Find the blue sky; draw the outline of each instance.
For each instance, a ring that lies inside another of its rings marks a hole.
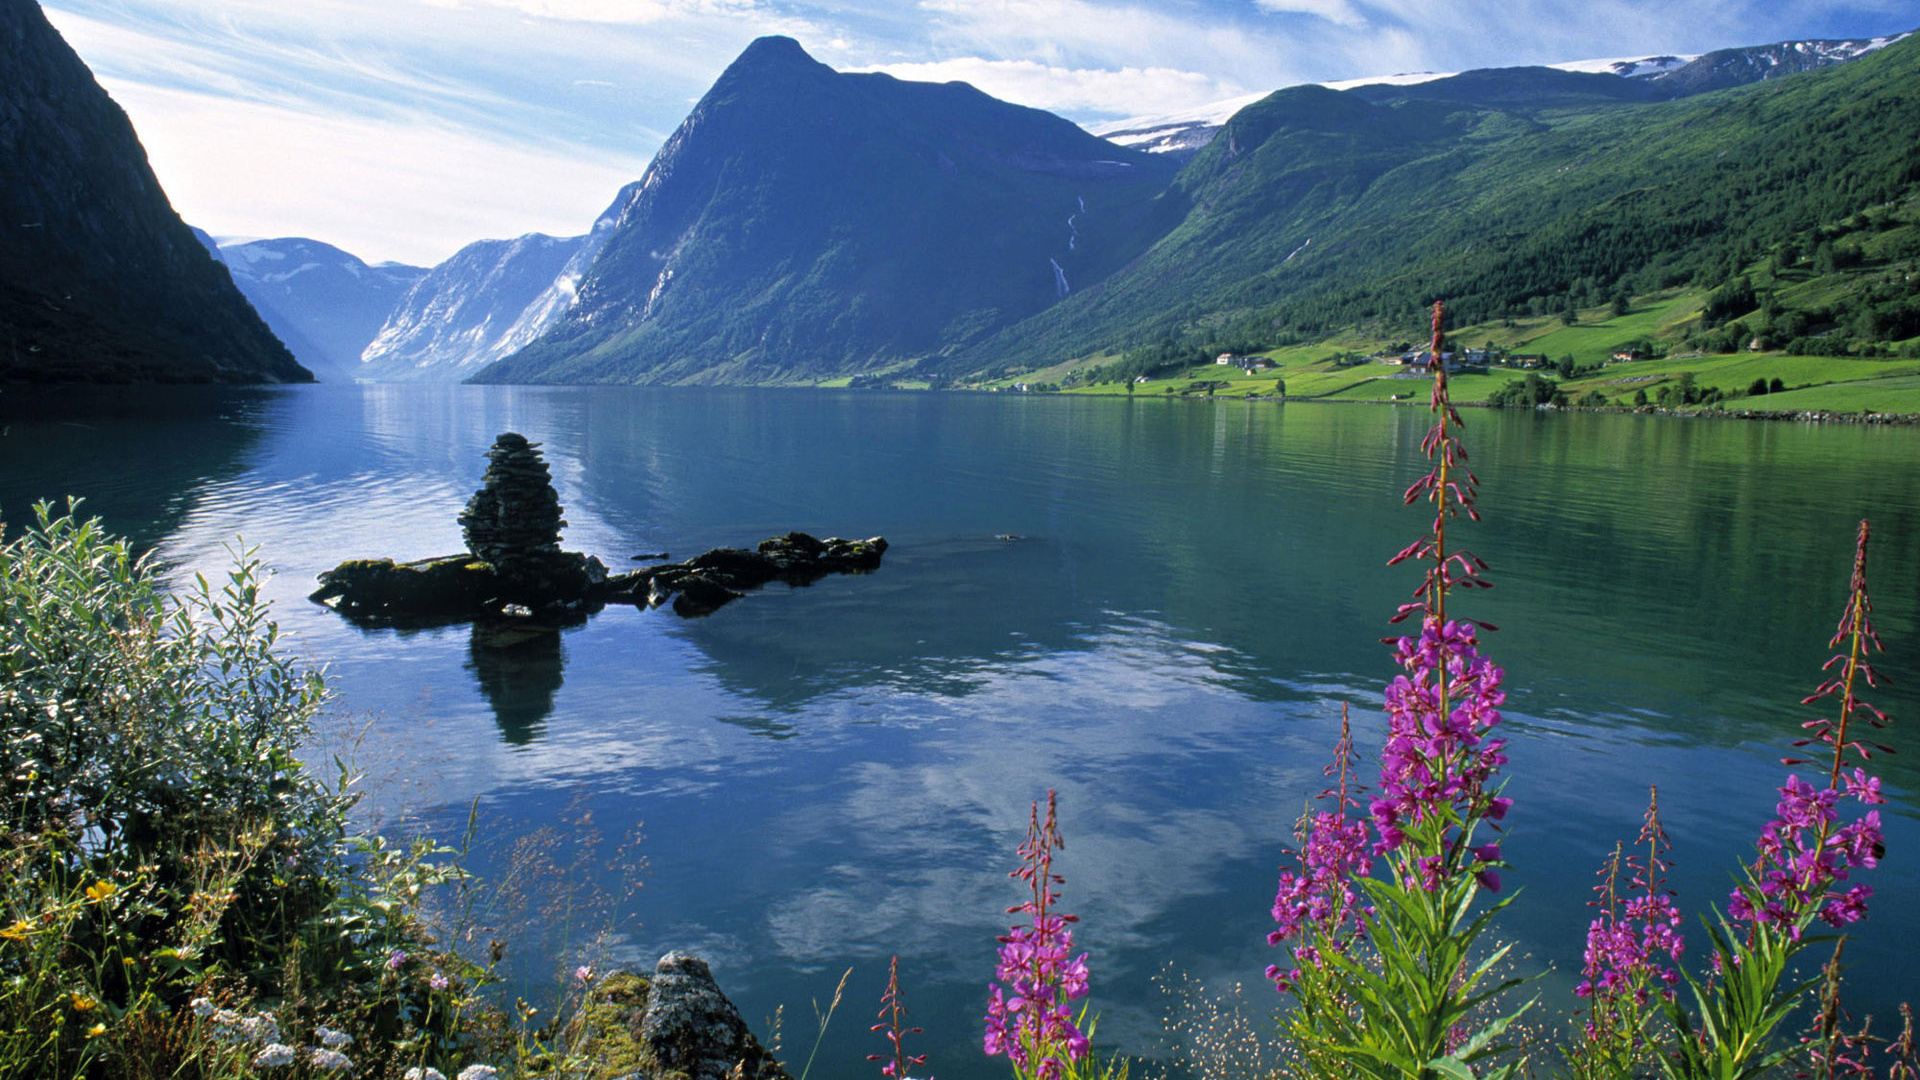
[[[624,182],[638,177],[657,148],[726,65],[754,36],[793,35],[814,57],[843,70],[883,70],[907,79],[967,81],[994,95],[1088,122],[1176,111],[1297,83],[1400,73],[1678,53],[1796,38],[1871,37],[1920,27],[1920,0],[818,0],[42,0],[50,18],[134,121],[160,179],[185,219],[218,235],[310,236],[369,259],[433,264],[469,241],[534,232],[583,233]]]

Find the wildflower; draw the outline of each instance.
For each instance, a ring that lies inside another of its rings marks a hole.
[[[1300,840],[1299,869],[1281,870],[1272,915],[1277,925],[1267,938],[1274,947],[1291,938],[1300,939],[1292,951],[1295,959],[1318,965],[1324,957],[1323,948],[1344,953],[1355,937],[1365,934],[1365,925],[1353,882],[1369,873],[1372,867],[1367,820],[1349,818],[1348,809],[1359,807],[1360,786],[1353,783],[1350,769],[1356,762],[1347,710],[1343,705],[1341,733],[1333,760],[1324,771],[1330,777],[1338,777],[1336,786],[1321,794],[1320,799],[1335,798],[1335,808],[1304,815],[1295,835]],[[1265,975],[1283,992],[1299,979],[1299,970],[1270,965]]]
[[[1065,880],[1050,869],[1054,850],[1064,846],[1057,825],[1055,793],[1049,790],[1048,814],[1043,825],[1034,802],[1027,837],[1019,849],[1025,864],[1008,875],[1027,881],[1032,898],[1008,911],[1030,915],[1031,925],[1011,927],[1001,941],[995,977],[1013,992],[1008,996],[1000,985],[991,985],[982,1049],[990,1056],[1004,1054],[1023,1072],[1031,1066],[1040,1080],[1056,1080],[1070,1064],[1085,1058],[1091,1046],[1074,1019],[1068,1001],[1086,996],[1090,979],[1084,954],[1070,958],[1072,946],[1070,925],[1077,916],[1052,914],[1052,906],[1060,897],[1052,888]]]
[[[316,1047],[308,1047],[307,1052],[307,1059],[315,1068],[325,1072],[340,1072],[352,1070],[352,1062],[347,1056],[335,1049]]]
[[[908,1014],[899,991],[898,968],[898,957],[894,956],[891,961],[888,988],[882,998],[878,1016],[880,1021],[869,1028],[873,1031],[884,1031],[893,1048],[892,1055],[869,1054],[867,1060],[884,1062],[880,1073],[895,1080],[914,1080],[909,1074],[910,1067],[925,1064],[926,1055],[907,1055],[902,1044],[904,1034],[921,1034],[923,1029],[916,1027],[902,1029],[900,1020]]]
[[[88,1029],[87,1034],[87,1038],[93,1038],[101,1036],[105,1034],[107,1030],[106,1024],[104,1022],[97,1023]]]
[[[273,1068],[292,1064],[295,1059],[295,1051],[293,1047],[276,1042],[265,1045],[252,1059],[254,1067]]]
[[[385,966],[388,970],[396,971],[408,961],[410,955],[404,950],[395,948],[390,950],[389,954],[385,962]]]
[[[323,1026],[316,1026],[314,1036],[323,1047],[336,1050],[349,1046],[353,1043],[352,1035]]]
[[[1802,704],[1839,696],[1838,717],[1812,720],[1804,726],[1815,734],[1792,744],[1799,749],[1819,741],[1832,749],[1825,788],[1818,788],[1796,773],[1790,773],[1780,790],[1775,817],[1764,825],[1757,843],[1759,857],[1729,898],[1728,911],[1733,918],[1785,930],[1791,939],[1800,940],[1807,916],[1816,914],[1831,926],[1842,927],[1864,918],[1871,887],[1863,884],[1840,890],[1855,868],[1872,869],[1884,853],[1884,835],[1878,810],[1868,811],[1851,823],[1841,824],[1839,804],[1844,797],[1870,805],[1884,802],[1878,778],[1855,766],[1850,776],[1843,772],[1850,754],[1863,762],[1884,745],[1854,737],[1853,722],[1861,717],[1873,728],[1887,725],[1887,715],[1858,697],[1859,685],[1878,686],[1877,676],[1866,657],[1882,647],[1871,622],[1872,605],[1867,589],[1866,564],[1870,527],[1864,519],[1859,526],[1847,604],[1830,646],[1847,648],[1829,660],[1822,670],[1841,669],[1839,674],[1822,682]],[[1806,759],[1786,758],[1788,766],[1811,764]]]
[[[591,981],[593,973],[592,969],[590,965],[580,965],[575,970],[574,977],[577,982],[584,984]]]
[[[119,887],[110,881],[98,880],[84,891],[90,902],[98,903],[111,897],[119,891]]]
[[[1495,771],[1506,762],[1505,740],[1488,734],[1501,722],[1504,671],[1479,655],[1474,625],[1424,618],[1419,636],[1396,641],[1396,656],[1407,671],[1388,686],[1385,697],[1390,720],[1388,738],[1381,752],[1381,788],[1369,807],[1378,836],[1373,852],[1383,854],[1405,848],[1412,829],[1437,830],[1437,838],[1422,845],[1425,850],[1456,850],[1454,830],[1466,828],[1473,820],[1503,818],[1511,802],[1488,790]],[[1435,860],[1418,867],[1422,887],[1430,891],[1459,867]],[[1477,858],[1486,848],[1468,850],[1483,886],[1497,891],[1499,879],[1485,867],[1497,860]]]
[[[238,1026],[239,1034],[248,1041],[263,1045],[281,1043],[282,1034],[277,1022],[268,1014],[260,1013],[240,1020]]]
[[[1671,844],[1658,818],[1657,790],[1650,789],[1650,801],[1637,843],[1647,846],[1644,864],[1636,853],[1626,864],[1634,872],[1630,885],[1641,892],[1621,903],[1615,892],[1622,859],[1618,848],[1602,871],[1601,900],[1590,902],[1602,911],[1589,927],[1582,982],[1574,989],[1577,996],[1594,998],[1594,1018],[1587,1026],[1592,1039],[1598,1024],[1617,1015],[1625,997],[1637,1008],[1644,1007],[1657,983],[1660,995],[1671,1001],[1678,972],[1657,962],[1658,955],[1678,960],[1685,942],[1677,928],[1684,922],[1665,886],[1664,873],[1672,867],[1663,856]]]
[[[189,1006],[196,1016],[206,1018],[213,1015],[215,1011],[215,1007],[210,1000],[204,997],[196,997],[189,1002]]]
[[[470,1064],[458,1073],[456,1080],[497,1080],[497,1072],[495,1068],[482,1064]]]
[[[403,1075],[403,1080],[446,1080],[445,1076],[437,1069],[430,1067],[410,1067]]]
[[[30,919],[19,919],[4,929],[0,929],[0,938],[19,941],[24,941],[32,935],[35,923]]]
[[[77,1012],[89,1012],[98,1006],[99,1002],[92,997],[78,993],[71,993],[70,1000],[72,1009]]]
[[[430,989],[437,991],[445,990],[451,984],[449,979],[443,972],[437,971],[428,980]]]

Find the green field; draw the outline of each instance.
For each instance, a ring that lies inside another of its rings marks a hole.
[[[1610,362],[1617,348],[1637,341],[1675,341],[1699,318],[1704,298],[1698,289],[1675,289],[1634,299],[1626,315],[1613,316],[1606,307],[1583,311],[1574,325],[1564,325],[1558,316],[1516,319],[1455,329],[1450,338],[1458,349],[1490,345],[1511,353],[1546,356],[1551,363],[1569,355],[1580,366],[1605,365],[1571,380],[1561,380],[1550,367],[1537,370],[1574,400],[1596,390],[1614,404],[1630,404],[1637,389],[1653,400],[1661,387],[1690,372],[1699,390],[1720,390],[1725,409],[1872,411],[1920,414],[1920,360],[1798,356],[1778,352],[1680,355],[1654,360]],[[1221,383],[1212,392],[1219,397],[1278,396],[1281,383],[1291,400],[1425,401],[1429,384],[1423,377],[1399,377],[1399,366],[1374,362],[1343,366],[1336,361],[1341,354],[1368,354],[1406,344],[1348,332],[1324,341],[1259,352],[1276,368],[1250,376],[1237,367],[1201,363],[1173,376],[1135,385],[1135,396],[1204,395],[1193,383]],[[1125,384],[1074,385],[1073,376],[1113,359],[1109,356],[1069,363],[1004,380],[1003,384],[1061,382],[1069,393],[1108,395],[1128,393]],[[1455,375],[1452,395],[1463,403],[1482,402],[1508,382],[1523,380],[1527,369],[1496,366],[1487,374]],[[1769,383],[1778,378],[1787,390],[1750,398],[1745,394],[1756,380]]]
[[[1909,375],[1880,379],[1838,383],[1743,400],[1737,405],[1751,408],[1784,410],[1822,410],[1844,412],[1865,411],[1920,415],[1920,376]]]

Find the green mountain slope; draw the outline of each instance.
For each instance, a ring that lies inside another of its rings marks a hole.
[[[1105,278],[1179,218],[1178,206],[1160,199],[1173,170],[1162,159],[1112,146],[1052,114],[999,102],[964,84],[913,84],[876,74],[840,74],[814,61],[788,38],[762,38],[736,59],[661,151],[621,215],[620,224],[582,281],[579,303],[537,343],[483,370],[476,382],[794,382],[864,372],[947,353],[1048,307],[1086,282]]]
[[[1166,341],[1275,343],[1319,336],[1345,326],[1417,325],[1419,309],[1444,296],[1461,324],[1604,303],[1615,293],[1643,294],[1690,280],[1712,286],[1778,244],[1910,192],[1920,180],[1920,41],[1908,40],[1845,65],[1659,104],[1608,99],[1605,81],[1536,69],[1479,73],[1417,86],[1338,94],[1312,87],[1285,90],[1237,114],[1177,178],[1167,197],[1191,207],[1181,223],[1120,274],[940,363],[948,373],[1036,366]]]

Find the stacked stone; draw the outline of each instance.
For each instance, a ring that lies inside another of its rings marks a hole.
[[[539,443],[532,443],[520,434],[509,432],[499,435],[487,455],[490,461],[481,484],[458,519],[469,551],[504,574],[511,574],[559,553],[560,529],[566,525],[548,467],[538,451]]]

